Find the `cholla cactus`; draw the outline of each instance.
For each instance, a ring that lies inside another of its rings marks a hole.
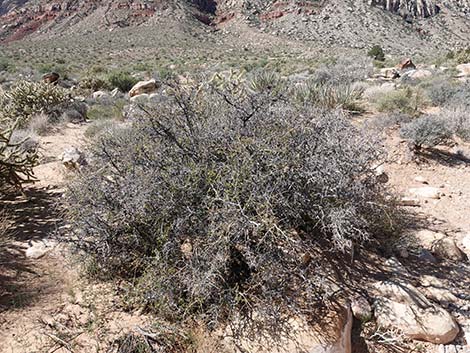
[[[0,119],[4,119],[11,122],[17,122],[18,126],[24,126],[29,120],[32,115],[43,113],[48,113],[50,109],[71,99],[68,94],[63,88],[49,84],[23,81],[19,81],[9,90],[4,92],[0,92]]]
[[[24,183],[34,181],[33,167],[37,164],[37,155],[36,151],[25,151],[22,147],[23,141],[16,143],[11,143],[11,136],[19,124],[19,120],[16,120],[14,124],[9,123],[8,119],[0,118],[0,193],[11,187],[21,188]]]

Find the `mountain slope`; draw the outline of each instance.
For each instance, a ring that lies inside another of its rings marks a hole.
[[[391,50],[419,50],[424,47],[443,49],[467,45],[470,41],[470,0],[306,0],[302,1],[250,0],[158,0],[151,1],[97,0],[78,0],[47,1],[6,0],[0,2],[0,41],[8,42],[30,37],[50,37],[111,30],[127,27],[158,25],[160,19],[170,20],[190,26],[198,27],[205,26],[209,29],[221,29],[235,33],[248,29],[253,32],[260,31],[295,40],[311,41],[323,46],[336,46],[363,48],[378,43]]]

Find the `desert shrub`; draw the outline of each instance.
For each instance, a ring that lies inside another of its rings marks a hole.
[[[459,85],[458,84],[458,88],[455,93],[451,96],[446,105],[449,107],[453,107],[462,106],[470,108],[470,82],[466,82]]]
[[[104,90],[106,90],[110,88],[110,83],[104,79],[101,78],[96,76],[89,76],[82,78],[79,82],[79,86],[80,88],[89,89],[93,91]]]
[[[43,83],[37,83],[25,81],[20,81],[13,86],[10,90],[4,92],[0,96],[0,118],[12,121],[17,121],[18,126],[22,127],[28,124],[30,118],[35,115],[43,113],[48,114],[57,106],[65,102],[71,101],[67,91],[60,87]]]
[[[349,57],[340,57],[335,59],[331,62],[320,65],[313,74],[313,80],[319,83],[327,83],[337,85],[351,84],[355,82],[362,81],[371,75],[373,71],[373,65],[369,58],[351,56]]]
[[[0,193],[3,193],[7,191],[12,187],[21,188],[22,184],[34,180],[33,169],[37,162],[37,156],[36,149],[25,148],[26,140],[12,141],[12,137],[20,122],[17,121],[13,123],[8,119],[2,119],[0,116]]]
[[[50,130],[51,126],[48,115],[41,113],[43,114],[38,114],[31,117],[27,126],[27,129],[34,132],[39,135],[46,135]]]
[[[95,138],[101,134],[106,132],[113,128],[115,126],[115,122],[110,119],[102,119],[100,120],[94,120],[87,128],[84,133],[85,137],[92,139]]]
[[[376,179],[372,165],[384,156],[379,146],[367,133],[351,124],[341,111],[327,111],[292,103],[270,86],[261,91],[253,91],[246,82],[233,84],[213,79],[211,85],[172,85],[165,88],[166,96],[155,108],[142,106],[143,113],[133,118],[132,124],[122,125],[110,132],[101,135],[89,151],[93,162],[70,186],[64,198],[67,217],[75,231],[70,240],[93,259],[100,273],[135,280],[133,290],[139,303],[167,318],[176,321],[199,320],[212,328],[229,322],[246,334],[272,328],[280,339],[289,317],[312,313],[328,291],[321,279],[324,269],[354,250],[392,236],[394,221],[383,187]],[[330,260],[322,262],[322,256],[328,256]]]
[[[383,50],[380,45],[375,45],[368,51],[367,55],[375,60],[382,62],[385,61],[385,55]]]
[[[458,64],[470,63],[470,48],[464,48],[466,49],[462,49],[455,52],[454,57],[454,58]]]
[[[419,111],[425,104],[425,100],[421,91],[419,90],[413,89],[410,87],[405,87],[407,88],[391,91],[386,93],[377,99],[375,103],[376,107],[379,112],[399,112],[411,115],[419,113]]]
[[[127,72],[123,71],[114,71],[107,75],[107,80],[110,86],[114,88],[118,88],[121,92],[128,92],[138,81],[138,80]]]
[[[439,115],[440,119],[445,122],[448,128],[452,133],[466,141],[470,141],[470,107],[466,106],[458,106],[454,107],[449,107],[441,111]]]
[[[425,82],[421,86],[425,91],[431,103],[436,106],[442,106],[450,102],[453,97],[458,93],[459,89],[459,85],[452,81],[450,77],[444,77],[437,77]]]
[[[114,100],[116,101],[109,102],[109,104],[102,103],[100,104],[93,104],[89,109],[87,115],[90,120],[122,119],[122,114],[123,108],[126,102],[125,100]]]
[[[452,137],[452,132],[446,121],[439,116],[428,115],[415,119],[408,123],[403,125],[400,131],[401,136],[413,143],[414,147],[419,150],[424,147],[433,147],[446,141]]]

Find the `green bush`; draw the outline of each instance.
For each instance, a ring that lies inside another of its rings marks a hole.
[[[420,90],[413,89],[410,87],[406,87],[408,88],[391,91],[386,93],[377,99],[375,103],[376,107],[379,112],[399,112],[412,115],[419,113],[420,109],[424,108],[425,102],[424,96]]]
[[[0,94],[0,118],[13,122],[18,121],[18,127],[23,127],[27,125],[32,116],[43,113],[47,114],[52,111],[56,107],[62,104],[70,101],[70,97],[66,90],[60,87],[44,83],[39,83],[24,81],[18,81],[11,89]]]
[[[383,50],[379,45],[375,45],[368,51],[367,55],[375,60],[383,62],[384,60],[385,62],[385,55]]]
[[[382,183],[378,182],[372,166],[384,156],[380,147],[366,132],[356,127],[339,111],[317,110],[306,104],[291,103],[287,93],[281,89],[260,83],[254,90],[249,80],[236,82],[213,78],[212,82],[182,87],[172,84],[165,88],[165,96],[156,107],[147,106],[128,123],[101,135],[90,149],[92,163],[71,185],[64,199],[67,218],[74,231],[70,240],[99,266],[99,273],[135,280],[132,290],[137,302],[173,321],[197,320],[215,328],[231,323],[234,331],[245,335],[271,328],[280,340],[289,318],[312,314],[316,306],[329,290],[322,285],[322,268],[345,265],[345,255],[360,247],[380,243],[394,234],[394,216]]]
[[[114,71],[107,75],[107,80],[110,86],[114,88],[118,88],[121,92],[127,92],[139,81],[127,72],[123,71]]]
[[[93,91],[106,90],[110,88],[110,83],[106,80],[96,76],[87,76],[79,80],[79,87],[81,88],[88,89]]]

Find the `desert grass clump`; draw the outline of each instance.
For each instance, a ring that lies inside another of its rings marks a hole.
[[[131,290],[139,304],[169,320],[180,322],[195,320],[215,329],[230,324],[234,335],[268,331],[280,339],[290,332],[289,318],[311,315],[330,291],[321,276],[328,266],[350,266],[343,261],[362,247],[377,245],[394,234],[393,210],[382,184],[377,181],[373,166],[385,156],[378,143],[363,130],[351,124],[340,110],[329,111],[291,102],[285,92],[269,85],[250,86],[249,81],[233,82],[215,79],[210,82],[180,85],[169,83],[165,88],[165,97],[156,107],[142,106],[142,114],[132,119],[132,124],[122,125],[99,137],[90,149],[92,163],[70,186],[64,199],[68,219],[75,231],[70,240],[100,267],[100,272],[132,281]]]
[[[364,92],[363,88],[357,85],[347,84],[336,85],[312,81],[308,81],[300,84],[293,88],[291,93],[296,101],[302,104],[310,104],[319,108],[332,109],[341,109],[353,112],[362,111],[361,100]]]

